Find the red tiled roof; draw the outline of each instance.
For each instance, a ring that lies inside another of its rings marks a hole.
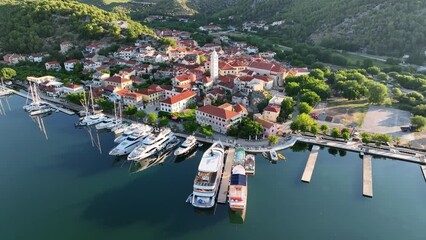
[[[232,111],[233,107],[230,103],[225,103],[217,107],[219,108],[226,109],[224,110]]]
[[[135,99],[139,97],[140,99],[142,96],[142,94],[134,92],[128,92],[123,94],[125,95],[123,96],[131,98],[135,98]]]
[[[118,91],[115,93],[121,96],[124,96],[125,94],[130,92],[131,91],[127,89],[123,89]],[[105,88],[112,87],[114,90],[114,87],[110,85],[109,85]]]
[[[164,103],[169,104],[171,105],[186,99],[188,99],[196,96],[196,93],[192,91],[188,90],[190,91],[186,91],[171,97],[163,100],[160,102]]]
[[[197,109],[197,111],[198,111],[212,115],[227,120],[232,118],[238,115],[239,113],[231,111],[226,110],[221,108],[210,105],[206,105]]]
[[[254,120],[261,124],[264,128],[269,129],[273,127],[274,125],[274,123],[260,118],[258,118]]]
[[[163,91],[164,90],[159,90],[147,88],[143,88],[145,89],[139,89],[137,92],[144,95],[149,95]]]
[[[188,73],[190,74],[185,74],[177,75],[175,78],[176,80],[180,82],[186,81],[190,80],[188,81],[195,81],[196,79],[196,75],[192,73]]]
[[[241,76],[239,77],[240,81],[247,82],[251,82],[249,81],[253,80],[254,77],[252,76]]]
[[[252,68],[260,69],[264,70],[271,71],[271,70],[274,66],[273,64],[264,62],[253,62],[251,63],[250,63],[249,67]]]
[[[270,105],[269,105],[266,107],[265,107],[264,111],[274,112],[279,113],[281,109],[280,106],[279,106],[272,104]]]
[[[244,106],[240,104],[236,104],[234,107],[234,111],[239,112],[239,113],[243,112],[247,113],[248,112],[246,108],[245,106],[244,108]]]
[[[120,77],[122,76],[114,76],[110,77],[104,81],[119,83],[122,83],[127,82],[132,80],[125,78]]]
[[[255,74],[254,78],[257,79],[261,80],[265,82],[267,82],[274,81],[272,79],[266,76],[256,75]]]
[[[63,63],[76,63],[81,61],[76,59],[70,59],[72,60],[68,60]]]

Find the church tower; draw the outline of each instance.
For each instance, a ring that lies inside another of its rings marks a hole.
[[[219,74],[218,63],[218,55],[215,49],[211,55],[210,60],[210,75],[211,79],[215,82],[217,82]]]

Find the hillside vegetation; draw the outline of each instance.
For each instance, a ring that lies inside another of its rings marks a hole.
[[[113,13],[102,10],[92,5],[85,4],[71,0],[25,0],[21,1],[9,0],[0,2],[0,45],[1,51],[9,51],[19,53],[31,53],[50,50],[52,45],[56,45],[61,41],[65,39],[70,40],[85,40],[98,39],[104,37],[112,37],[118,40],[134,40],[141,34],[154,34],[149,28],[133,21],[123,13]],[[122,29],[112,22],[115,21],[128,21],[128,29]]]

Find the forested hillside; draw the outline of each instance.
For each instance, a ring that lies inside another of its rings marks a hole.
[[[123,13],[113,13],[102,10],[92,5],[85,4],[71,0],[25,0],[21,1],[11,0],[6,0],[0,2],[0,45],[0,51],[10,51],[18,53],[31,53],[49,50],[55,44],[65,39],[72,40],[79,40],[97,39],[108,36],[119,40],[134,40],[141,34],[153,34],[152,30],[138,23],[133,21]],[[115,21],[128,21],[128,29],[122,29],[113,22]]]
[[[138,15],[157,14],[179,15],[195,13],[201,23],[216,22],[235,25],[247,21],[259,21],[263,20],[269,23],[284,20],[283,24],[269,29],[267,34],[274,34],[285,40],[297,42],[310,42],[337,49],[357,51],[365,50],[370,53],[400,57],[404,54],[417,55],[421,58],[426,47],[426,1],[412,0],[348,0],[344,1],[338,0],[145,0],[158,3],[143,10],[138,11]],[[127,2],[137,2],[142,0],[130,0]],[[86,2],[91,0],[80,0]]]

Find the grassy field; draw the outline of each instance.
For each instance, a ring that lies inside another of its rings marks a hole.
[[[324,109],[319,109],[321,112],[325,112],[326,115],[342,119],[341,123],[345,125],[349,125],[355,122],[357,126],[361,126],[368,110],[368,103],[367,99],[355,100],[350,101],[346,99],[341,98],[337,99],[328,100],[327,105]]]

